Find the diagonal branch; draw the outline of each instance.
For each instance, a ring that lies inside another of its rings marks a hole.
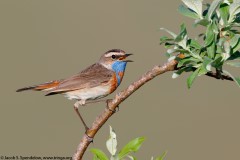
[[[157,76],[166,72],[176,70],[176,66],[178,62],[175,60],[173,60],[168,62],[161,66],[154,66],[151,70],[144,74],[136,81],[132,83],[129,87],[122,91],[117,94],[113,100],[107,101],[107,106],[104,110],[95,120],[92,125],[89,129],[84,135],[80,143],[77,148],[76,152],[73,156],[73,160],[81,160],[87,148],[92,141],[94,137],[98,131],[110,117],[114,114],[116,109],[120,103],[121,103],[133,93],[147,82],[151,80]],[[217,75],[211,72],[210,72],[205,75],[215,78],[217,78]],[[228,80],[232,80],[228,78],[230,77],[222,77]]]
[[[92,139],[104,123],[114,114],[114,110],[118,107],[118,105],[131,95],[134,92],[143,85],[147,82],[155,77],[168,71],[173,71],[177,63],[177,61],[171,61],[161,66],[157,66],[153,67],[153,69],[144,74],[140,79],[132,83],[129,87],[122,91],[117,94],[113,100],[109,101],[108,100],[107,106],[103,112],[98,116],[89,129],[84,135],[80,143],[77,148],[77,150],[73,156],[73,160],[78,160],[82,159],[83,155],[87,148],[90,143],[91,143]]]

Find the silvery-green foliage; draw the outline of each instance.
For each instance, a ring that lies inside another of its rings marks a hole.
[[[174,33],[167,29],[160,28],[170,34],[170,37],[164,36],[160,38],[160,44],[164,44],[167,49],[167,53],[165,54],[169,57],[169,61],[174,59],[178,61],[178,70],[173,73],[172,78],[176,78],[184,72],[193,72],[187,79],[188,88],[190,88],[197,76],[203,75],[213,70],[213,69],[217,70],[220,77],[221,77],[221,74],[226,74],[233,78],[233,79],[240,87],[240,82],[238,77],[233,76],[228,72],[223,69],[223,65],[227,64],[234,67],[240,67],[240,34],[239,30],[240,24],[240,0],[213,0],[211,4],[207,4],[203,5],[203,0],[182,0],[184,4],[179,6],[179,12],[183,15],[194,19],[194,27],[200,25],[206,28],[204,33],[198,33],[199,37],[194,39],[190,38],[188,35],[186,27],[184,24],[181,25],[179,34]],[[181,53],[181,57],[178,55]]]

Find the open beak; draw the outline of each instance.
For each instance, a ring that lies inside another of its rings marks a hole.
[[[129,54],[125,54],[125,57],[123,61],[122,59],[122,61],[127,62],[134,62],[131,60],[127,60],[125,59],[126,58],[131,55],[134,55],[130,53]]]

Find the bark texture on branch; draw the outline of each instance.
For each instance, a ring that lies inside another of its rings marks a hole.
[[[173,60],[168,62],[161,66],[155,66],[149,71],[142,75],[138,80],[134,82],[121,92],[117,93],[114,99],[110,100],[107,102],[107,106],[104,110],[95,120],[92,125],[89,129],[84,135],[81,140],[74,155],[73,156],[73,160],[81,160],[87,148],[92,141],[94,137],[98,131],[109,118],[114,114],[116,109],[119,105],[122,102],[127,98],[134,92],[139,88],[145,84],[147,82],[151,80],[157,76],[166,72],[171,71],[177,70],[176,66],[178,62],[175,60]],[[215,73],[210,72],[205,75],[208,76],[219,79]],[[223,76],[222,79],[228,80],[232,81],[231,77],[225,76]]]

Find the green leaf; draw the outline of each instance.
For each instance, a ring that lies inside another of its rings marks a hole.
[[[234,77],[235,81],[238,85],[240,88],[240,77],[235,77],[235,79]]]
[[[178,66],[178,68],[188,64],[194,64],[199,62],[199,59],[192,57],[187,57],[183,59],[179,59],[178,62],[177,68]]]
[[[117,143],[116,134],[114,130],[113,130],[111,126],[110,127],[110,136],[106,143],[107,148],[111,155],[114,156],[116,154],[117,148]]]
[[[222,61],[226,61],[230,56],[230,54],[228,53],[223,53],[221,54],[222,56]]]
[[[178,9],[178,10],[182,15],[192,18],[197,19],[200,17],[196,14],[197,13],[193,11],[188,8],[184,7],[186,6],[180,5]]]
[[[109,160],[105,153],[102,151],[98,149],[93,148],[90,150],[94,155],[94,156],[100,160]]]
[[[209,23],[209,21],[208,20],[204,18],[204,19],[195,20],[194,25],[195,28],[197,25],[207,26]]]
[[[201,67],[200,68],[198,75],[199,76],[204,75],[210,71],[211,71],[211,65],[212,59],[208,58],[209,57],[204,57],[204,60]]]
[[[171,49],[167,49],[167,54],[170,55],[173,53],[188,53],[188,51],[183,49],[177,49],[169,48]]]
[[[221,4],[219,10],[222,23],[222,25],[220,22],[221,25],[226,26],[228,24],[229,10],[229,5],[228,5],[224,3],[225,4]]]
[[[203,19],[202,18],[202,0],[182,0],[185,5],[192,10],[198,14],[199,18]]]
[[[217,34],[219,33],[219,25],[216,19],[214,19],[214,21],[212,23],[212,28],[214,33]]]
[[[217,54],[215,57],[214,61],[212,62],[212,66],[216,68],[221,68],[223,64],[222,57],[220,54]]]
[[[209,58],[213,59],[215,55],[216,51],[216,45],[214,41],[213,41],[210,46],[207,47],[207,53]]]
[[[230,40],[230,46],[233,48],[237,45],[240,39],[240,35],[239,34],[235,34]]]
[[[182,41],[186,35],[187,33],[186,27],[184,23],[183,25],[182,23],[179,35],[175,38],[175,41],[178,42]]]
[[[240,62],[225,62],[229,65],[235,67],[240,67]]]
[[[177,44],[183,48],[183,49],[188,50],[187,45],[188,38],[186,34],[183,39],[177,43]]]
[[[155,160],[164,160],[165,156],[166,158],[167,151],[165,151],[162,155],[156,158]]]
[[[93,160],[102,160],[100,159],[95,155],[94,154]]]
[[[165,48],[169,48],[173,46],[174,45],[176,44],[172,43],[166,42],[164,45]]]
[[[169,41],[173,41],[174,39],[164,36],[160,37],[160,45],[164,43]]]
[[[223,70],[223,73],[227,74],[229,76],[236,82],[239,87],[240,87],[240,77],[235,77],[232,75],[230,74],[232,73],[227,72],[229,71]]]
[[[240,48],[240,38],[239,38],[237,43],[233,49],[233,53],[237,52]]]
[[[190,41],[190,45],[189,43],[190,47],[196,48],[194,49],[201,49],[202,47],[196,40],[192,39],[188,40]]]
[[[160,36],[160,41],[165,41],[169,39],[167,36],[162,36],[161,38]]]
[[[229,42],[227,41],[225,41],[223,45],[224,51],[228,54],[230,54],[231,50],[231,47]]]
[[[211,71],[211,64],[213,60],[207,57],[204,57],[203,66],[205,68],[209,71]]]
[[[198,76],[204,75],[209,71],[202,65],[202,66],[198,68],[200,68],[198,74]]]
[[[178,37],[177,36],[176,34],[165,28],[161,28],[159,29],[163,30],[168,33],[174,38]]]
[[[138,151],[142,144],[145,139],[144,137],[139,137],[131,141],[126,145],[125,145],[119,153],[118,156],[119,159],[121,159],[128,155],[129,153]]]
[[[185,71],[189,68],[188,67],[184,67],[180,69],[179,69],[173,73],[172,78],[174,79],[178,77]]]
[[[187,85],[189,89],[190,89],[194,81],[198,75],[200,68],[197,68],[187,79]]]
[[[213,31],[213,29],[212,24],[208,26],[206,33],[205,46],[208,46],[213,42],[215,35]]]
[[[211,4],[208,10],[208,15],[207,13],[208,17],[208,20],[211,21],[212,16],[216,11],[219,6],[223,0],[214,0]]]
[[[224,42],[228,40],[224,37],[222,37],[218,39],[218,44],[217,42],[218,46],[222,47]]]

